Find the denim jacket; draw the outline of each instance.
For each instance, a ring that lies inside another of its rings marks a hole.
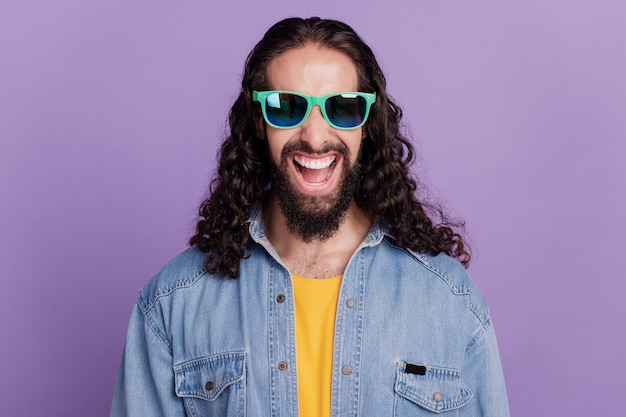
[[[260,211],[256,209],[250,220],[251,255],[241,261],[239,278],[234,280],[211,275],[203,270],[205,255],[194,246],[173,259],[141,290],[130,320],[124,353],[112,404],[111,416],[298,416],[298,408],[294,300],[290,273],[267,239]],[[432,256],[413,252],[398,246],[381,227],[374,226],[352,257],[345,271],[340,291],[335,326],[332,383],[332,417],[430,416],[441,413],[451,417],[509,416],[505,386],[493,327],[484,301],[461,265],[445,255]]]

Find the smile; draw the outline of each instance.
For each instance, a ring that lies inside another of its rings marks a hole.
[[[334,155],[321,158],[309,158],[300,154],[293,157],[293,162],[300,179],[308,185],[316,187],[322,186],[327,183],[332,176],[333,171],[336,164],[337,157]]]

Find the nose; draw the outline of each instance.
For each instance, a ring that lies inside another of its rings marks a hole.
[[[332,128],[324,118],[320,108],[318,105],[314,105],[311,110],[309,116],[301,126],[301,140],[307,142],[314,149],[321,149],[323,144],[327,141],[329,132]]]

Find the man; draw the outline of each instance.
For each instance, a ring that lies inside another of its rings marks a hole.
[[[192,247],[167,264],[141,292],[131,319],[111,416],[419,416],[454,410],[454,416],[508,416],[508,406],[494,332],[485,304],[463,268],[470,256],[462,237],[446,223],[434,224],[416,195],[416,183],[407,173],[414,149],[398,130],[401,111],[386,94],[385,79],[371,50],[346,24],[330,20],[293,18],[275,24],[247,57],[240,95],[229,112],[230,132],[221,149],[219,165],[209,196],[202,205]]]

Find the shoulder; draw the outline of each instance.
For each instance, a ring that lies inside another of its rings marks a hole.
[[[165,264],[161,269],[142,289],[139,294],[138,303],[144,312],[150,309],[160,298],[168,296],[180,289],[192,287],[205,273],[204,266],[206,254],[200,251],[196,246],[192,246],[175,257]]]
[[[430,279],[439,281],[443,285],[448,288],[451,295],[459,296],[465,299],[468,307],[471,311],[485,328],[489,327],[491,322],[487,306],[476,284],[468,272],[461,263],[444,253],[440,253],[436,255],[420,252],[413,251],[409,249],[398,246],[393,238],[385,239],[389,247],[393,249],[397,257],[404,259],[404,262],[412,263],[414,273],[409,276],[409,279],[420,276],[426,276]]]

